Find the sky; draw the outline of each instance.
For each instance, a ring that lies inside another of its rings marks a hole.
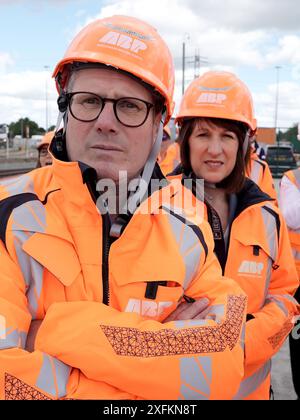
[[[50,126],[56,123],[57,112],[55,83],[51,76],[56,63],[63,57],[64,53],[75,34],[92,20],[117,14],[129,15],[143,19],[155,27],[168,44],[173,55],[176,70],[175,107],[175,115],[180,102],[182,91],[182,50],[184,42],[186,49],[186,63],[185,88],[192,81],[195,75],[210,70],[224,70],[233,72],[247,84],[253,96],[256,115],[259,127],[275,127],[276,95],[278,91],[277,127],[288,128],[300,121],[300,0],[119,0],[0,0],[0,123],[8,123],[26,117],[35,121],[42,127]],[[195,55],[201,55],[200,69],[194,66]]]

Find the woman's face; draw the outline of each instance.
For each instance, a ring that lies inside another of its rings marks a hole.
[[[239,144],[237,135],[233,132],[221,127],[215,125],[211,122],[209,122],[199,119],[189,139],[190,157],[191,166],[195,175],[199,178],[203,179],[207,182],[214,183],[219,183],[230,175],[235,166]]]

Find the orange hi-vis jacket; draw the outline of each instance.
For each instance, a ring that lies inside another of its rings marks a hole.
[[[229,229],[226,247],[219,217],[207,202],[205,217],[212,226],[215,240],[215,251],[222,266],[224,275],[236,280],[248,296],[248,312],[246,325],[245,352],[245,376],[238,391],[233,399],[269,399],[270,383],[271,358],[279,349],[293,327],[295,321],[294,317],[299,314],[300,307],[293,296],[298,287],[299,282],[289,240],[286,224],[278,208],[273,204],[272,200],[259,189],[255,183],[248,179],[242,191],[230,199]]]
[[[0,326],[0,398],[6,399],[230,399],[236,394],[243,376],[243,337],[247,297],[233,280],[222,277],[220,266],[213,252],[213,238],[208,222],[197,222],[191,206],[183,212],[174,205],[175,196],[182,192],[181,182],[170,196],[167,190],[174,187],[168,185],[152,194],[141,206],[148,205],[152,198],[158,200],[155,209],[161,208],[161,212],[135,213],[118,239],[113,242],[109,236],[109,216],[100,215],[90,192],[87,172],[76,162],[65,162],[54,159],[53,165],[33,171],[18,178],[5,182],[0,193]],[[177,306],[184,295],[193,298],[207,297],[210,302],[210,313],[202,320],[162,322]],[[32,320],[42,320],[32,354],[25,350],[26,339]]]
[[[298,274],[300,278],[300,229],[293,229],[289,226],[288,225],[289,235],[290,239],[293,253],[295,260],[298,273]],[[284,176],[286,176],[297,188],[300,192],[300,169],[295,169],[297,170],[292,170],[285,173]],[[300,207],[299,209],[299,213],[298,220],[300,220]],[[287,223],[289,225],[288,220]]]
[[[159,161],[159,165],[162,171],[165,176],[169,174],[177,167],[180,162],[180,149],[179,144],[176,142],[170,145],[167,150],[165,158],[163,160]]]
[[[254,182],[258,185],[261,190],[267,194],[273,199],[275,200],[275,204],[278,205],[278,200],[274,184],[274,181],[269,167],[267,163],[258,158],[257,154],[252,151],[249,168],[247,172],[247,176]]]

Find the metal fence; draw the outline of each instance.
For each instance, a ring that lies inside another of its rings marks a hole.
[[[24,173],[29,171],[35,168],[37,163],[38,154],[36,146],[39,139],[35,139],[15,138],[11,145],[7,144],[5,148],[0,148],[0,177],[2,177]]]

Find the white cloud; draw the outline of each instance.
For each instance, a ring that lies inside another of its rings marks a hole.
[[[27,72],[0,74],[0,123],[9,123],[18,119],[27,116],[45,128],[46,120],[46,80],[47,82],[48,121],[49,126],[55,123],[57,112],[57,107],[56,103],[57,93],[53,85],[53,81],[45,71],[39,72],[25,71]]]
[[[292,124],[300,121],[299,97],[300,95],[300,84],[293,82],[281,82],[278,87],[279,89],[277,122],[277,127],[290,127]],[[253,95],[256,112],[258,116],[258,124],[261,126],[275,126],[275,120],[276,94],[277,84],[269,84],[263,93],[257,93]]]
[[[300,34],[287,34],[282,31],[298,28],[300,17],[300,9],[298,5],[298,1],[290,0],[283,2],[275,0],[243,0],[239,2],[232,0],[217,1],[211,0],[202,1],[194,0],[155,0],[151,2],[147,0],[129,0],[117,1],[108,1],[97,16],[93,16],[86,20],[85,24],[92,20],[118,14],[131,15],[145,20],[156,27],[169,46],[173,55],[176,68],[175,110],[178,110],[182,88],[182,44],[185,39],[186,47],[187,62],[192,60],[196,52],[208,60],[206,67],[201,66],[201,73],[206,70],[217,69],[227,70],[239,74],[241,68],[253,68],[254,72],[263,69],[270,69],[274,81],[275,77],[274,65],[281,63],[293,66],[293,76],[295,80],[300,79]],[[274,122],[275,85],[265,85],[262,93],[254,95],[255,106],[258,118],[262,125],[272,126]],[[280,84],[281,96],[279,104],[278,125],[287,125],[300,118],[300,108],[298,104],[285,98],[289,96],[291,86]],[[186,66],[186,84],[194,78],[194,69],[192,64]],[[283,96],[287,105],[283,106]]]
[[[95,19],[110,16],[114,14],[135,16],[147,21],[156,28],[169,45],[176,65],[176,83],[175,100],[178,106],[181,96],[182,71],[182,43],[185,38],[187,62],[192,60],[196,52],[208,60],[208,64],[201,64],[200,72],[210,69],[221,69],[234,72],[239,75],[246,68],[254,74],[259,87],[253,89],[257,116],[262,125],[272,126],[274,119],[275,93],[276,85],[259,81],[260,69],[270,70],[270,80],[275,81],[275,65],[283,65],[290,68],[290,82],[282,78],[287,76],[287,71],[281,73],[278,121],[278,125],[288,125],[300,119],[299,91],[300,69],[300,33],[299,29],[300,13],[299,0],[239,0],[208,0],[204,1],[192,0],[107,0],[97,15],[87,17],[86,12],[79,10],[74,20],[81,20],[80,26],[66,28],[67,39],[71,40],[78,31],[89,22]],[[39,124],[45,125],[45,72],[7,73],[13,63],[13,57],[4,51],[0,55],[0,123],[7,112],[5,101],[15,100],[17,113],[22,113],[21,104],[28,112],[31,106],[33,115],[37,117]],[[56,113],[56,93],[49,75],[49,105],[51,101],[51,113],[54,120]],[[194,78],[194,65],[187,63],[186,76],[186,84]],[[58,0],[47,0],[48,4],[60,3]],[[30,4],[38,4],[37,0],[30,0]],[[5,118],[6,122],[14,118]],[[62,4],[66,3],[70,0],[65,0]]]
[[[203,1],[193,0],[182,0],[181,3],[193,10],[195,14],[201,15],[205,19],[218,25],[225,27],[229,27],[243,31],[260,29],[267,30],[271,29],[288,31],[299,30],[300,11],[298,0],[242,0],[238,1],[234,0],[207,0]]]
[[[290,63],[293,65],[298,65],[300,62],[300,36],[292,35],[286,35],[279,39],[278,43],[272,47],[266,57],[266,62],[272,65],[280,63]]]
[[[239,24],[240,19],[248,21],[252,19],[257,20],[263,7],[265,17],[270,20],[270,2],[266,2],[269,7],[268,11],[264,10],[267,6],[262,2],[256,0],[236,2],[236,0],[218,1],[209,0],[205,2],[180,0],[155,0],[151,2],[147,0],[117,0],[107,2],[98,15],[91,16],[85,20],[81,26],[76,28],[76,32],[89,22],[97,18],[107,17],[116,14],[122,14],[134,16],[146,20],[156,28],[168,44],[173,55],[176,67],[181,67],[182,44],[185,39],[188,56],[194,56],[196,51],[200,51],[200,55],[207,57],[211,65],[236,66],[251,65],[260,69],[271,64],[268,53],[273,55],[274,49],[282,48],[281,44],[284,45],[288,42],[277,33],[279,46],[274,45],[274,34],[267,30],[266,26],[260,25],[255,26]]]
[[[14,61],[12,57],[9,53],[5,52],[0,52],[0,74],[3,73],[5,73],[14,63]]]

